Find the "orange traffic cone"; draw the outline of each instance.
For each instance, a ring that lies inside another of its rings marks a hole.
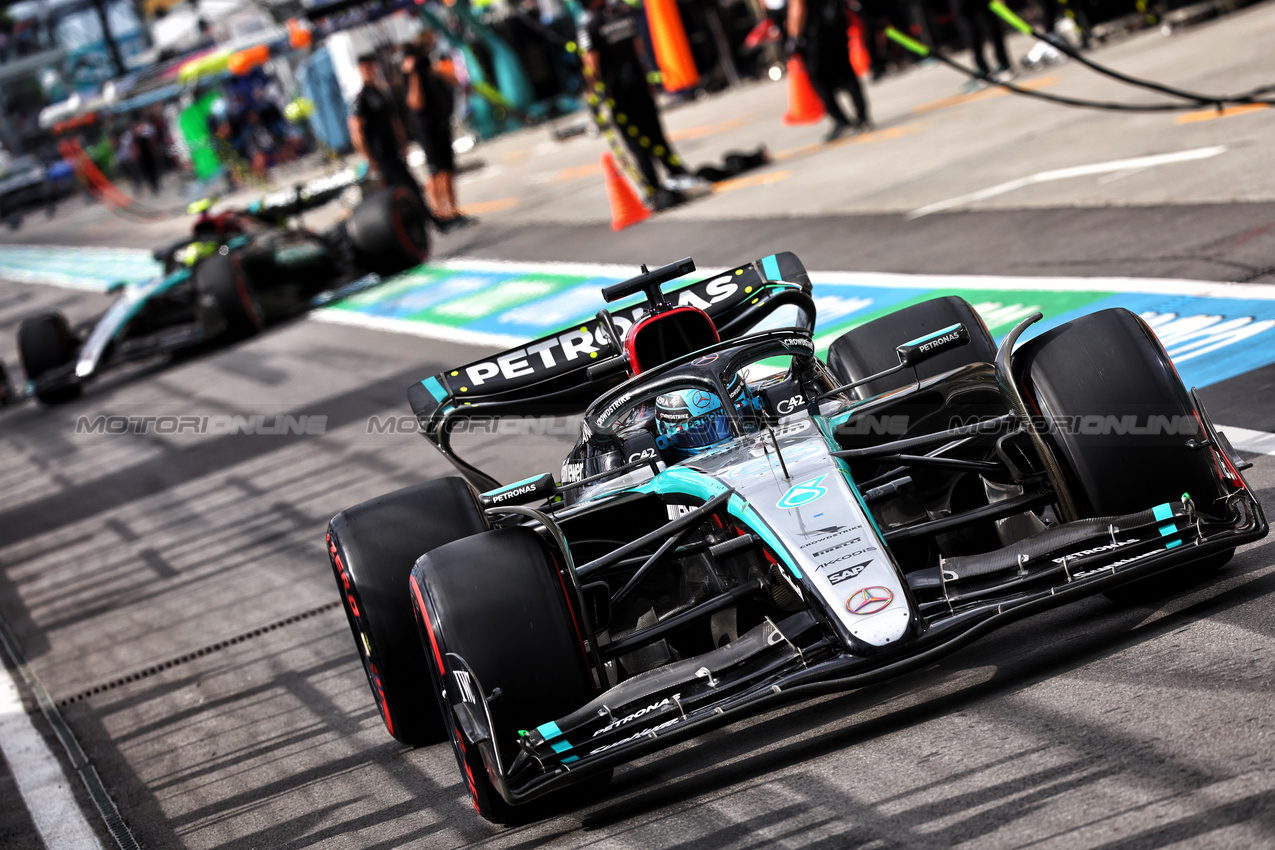
[[[644,220],[651,215],[651,211],[646,208],[635,190],[625,178],[620,174],[611,152],[603,152],[601,162],[606,181],[606,187],[612,211],[612,230],[619,231],[626,227]]]
[[[852,67],[856,75],[863,79],[869,72],[871,61],[866,42],[864,28],[861,20],[858,15],[850,11],[847,35],[849,46],[849,55]]]
[[[810,124],[818,121],[825,116],[824,106],[812,87],[802,58],[794,54],[787,62],[787,74],[789,81],[789,108],[783,119],[784,123],[789,125]]]

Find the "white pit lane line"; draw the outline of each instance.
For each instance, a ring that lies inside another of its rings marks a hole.
[[[1226,436],[1236,450],[1245,453],[1254,453],[1275,456],[1275,433],[1254,430],[1234,426],[1216,425],[1216,429]]]
[[[1125,176],[1156,166],[1210,158],[1225,152],[1226,146],[1214,146],[1163,154],[1131,158],[1077,166],[1041,172],[921,207],[908,213],[905,217],[910,220],[1004,194],[1034,184],[1101,174]]]
[[[87,848],[101,850],[102,846],[87,822],[71,791],[71,778],[64,773],[58,761],[34,726],[23,705],[17,685],[7,668],[0,666],[0,748],[11,771],[24,803],[46,848],[53,850]]]

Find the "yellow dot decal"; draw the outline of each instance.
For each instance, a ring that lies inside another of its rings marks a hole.
[[[449,374],[451,374],[451,376],[458,376],[459,374],[459,372],[457,371],[453,371]]]
[[[460,389],[461,392],[466,392],[468,391],[468,387],[461,386]]]
[[[590,354],[590,358],[596,359],[598,355],[597,352],[591,352]]]
[[[752,292],[753,288],[750,286],[746,287],[745,288],[745,293],[748,294]]]
[[[618,123],[623,124],[627,122],[627,116],[622,112],[620,113],[616,113],[616,119]],[[609,101],[609,105],[613,105],[613,102]]]
[[[644,136],[638,141],[642,147],[649,147],[651,143],[650,138]]]
[[[587,333],[587,327],[583,326],[579,329],[581,333]]]
[[[740,276],[738,275],[742,275],[744,270],[742,269],[738,269],[735,271],[735,275]]]
[[[750,302],[751,304],[755,304],[758,303],[759,299],[757,297]]]

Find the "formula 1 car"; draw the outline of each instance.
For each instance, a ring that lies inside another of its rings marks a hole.
[[[789,701],[855,688],[923,667],[1007,623],[1098,592],[1125,599],[1200,575],[1228,561],[1238,545],[1267,535],[1264,512],[1240,473],[1246,467],[1178,375],[1147,323],[1122,308],[1085,315],[1015,346],[1040,313],[1023,320],[997,347],[978,314],[960,297],[934,298],[869,320],[831,342],[826,362],[816,357],[811,284],[797,257],[779,253],[664,295],[661,286],[694,269],[689,259],[604,289],[608,302],[644,292],[647,300],[513,350],[426,378],[408,391],[424,434],[461,474],[417,484],[346,510],[331,519],[326,542],[341,598],[377,705],[390,735],[411,746],[448,736],[479,815],[500,823],[519,816],[516,806],[708,730]],[[579,437],[557,477],[547,473],[503,486],[455,454],[449,435],[460,425],[486,417],[558,414],[582,412]]]
[[[209,199],[191,207],[198,215],[189,236],[153,251],[164,270],[162,276],[140,284],[123,286],[120,298],[100,317],[73,328],[58,310],[24,318],[18,329],[18,349],[28,380],[26,392],[10,394],[12,402],[33,395],[48,405],[68,401],[80,395],[83,383],[116,365],[198,346],[229,342],[251,335],[267,324],[379,283],[382,277],[415,266],[427,257],[429,246],[425,215],[405,189],[386,189],[362,200],[349,217],[320,233],[294,223],[302,214],[326,205],[365,181],[367,168],[350,168],[262,197],[245,208],[212,213]]]

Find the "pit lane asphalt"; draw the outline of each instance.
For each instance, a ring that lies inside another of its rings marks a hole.
[[[544,812],[544,821],[502,831],[476,820],[446,745],[405,752],[383,732],[340,611],[322,542],[325,521],[340,508],[451,469],[415,434],[369,434],[369,418],[406,415],[405,389],[413,380],[483,355],[483,349],[300,320],[231,350],[109,378],[64,409],[23,408],[0,414],[0,611],[97,768],[133,833],[144,847],[892,847],[1222,847],[1275,845],[1272,687],[1275,682],[1275,541],[1261,541],[1201,585],[1126,608],[1095,597],[1007,628],[922,672],[860,692],[811,701],[712,733],[618,771],[607,797]],[[1268,153],[1270,111],[1193,124],[1052,111],[981,96],[932,115],[885,163],[874,142],[779,164],[791,180],[727,193],[612,235],[597,183],[526,184],[514,179],[516,139],[478,149],[493,166],[462,186],[462,198],[498,206],[515,183],[526,197],[511,213],[483,213],[484,224],[443,238],[437,256],[657,263],[692,254],[703,266],[731,264],[777,250],[795,250],[811,268],[943,273],[1121,275],[1271,282],[1275,236]],[[1275,6],[1267,3],[1171,41],[1148,33],[1103,53],[1125,69],[1200,88],[1238,90],[1261,82],[1266,39],[1246,35],[1275,28]],[[1235,150],[1199,165],[1082,186],[1051,184],[1025,196],[907,222],[901,212],[1038,170],[1225,142]],[[75,434],[80,416],[326,416],[320,435]],[[181,233],[187,221],[143,226],[72,208],[52,222],[34,221],[8,241],[149,248]],[[1216,422],[1275,432],[1275,367],[1203,389]],[[0,281],[0,356],[12,366],[19,317],[47,305],[87,318],[107,303],[101,295]],[[557,468],[568,441],[540,437],[478,442],[470,457],[505,480]],[[675,131],[749,115],[779,115],[783,90],[756,88],[669,115]],[[870,89],[881,126],[899,127],[910,107],[934,102],[937,71],[919,71]],[[681,145],[688,157],[756,142],[757,124]],[[29,842],[1,770],[0,845]],[[1248,477],[1269,512],[1275,504],[1275,457],[1258,457]],[[525,167],[575,169],[597,157],[532,149]],[[776,148],[815,138],[819,129],[774,130]],[[1101,94],[1064,65],[1060,90]],[[835,210],[797,217],[796,210],[836,195]],[[922,148],[930,170],[924,181],[908,170]],[[881,180],[889,176],[902,194],[882,202]]]
[[[1262,541],[1196,588],[1128,608],[1095,598],[1005,629],[924,672],[859,692],[805,703],[721,730],[618,771],[607,797],[548,811],[540,822],[500,831],[476,820],[446,745],[405,751],[386,736],[373,706],[341,612],[332,608],[62,706],[138,841],[146,847],[766,846],[1162,846],[1255,846],[1275,842],[1271,700],[1275,642],[1273,542]],[[231,350],[106,381],[66,408],[21,408],[0,415],[0,611],[55,700],[69,700],[127,676],[329,604],[336,598],[322,542],[324,522],[342,507],[450,469],[417,435],[369,433],[369,418],[405,414],[404,390],[411,381],[482,354],[480,349],[301,320]],[[165,415],[327,416],[322,436],[75,434],[79,417]],[[507,479],[555,468],[568,445],[564,437],[479,441],[472,458]],[[49,304],[83,315],[102,303],[102,296],[47,287],[0,283],[0,334],[9,346],[19,315]],[[1246,208],[1139,210],[1157,228],[1225,241],[1256,220]],[[947,268],[996,273],[1021,260],[978,248],[983,213],[933,217],[953,233]],[[1210,388],[1204,394],[1218,421],[1270,429],[1254,388],[1271,384],[1264,372]],[[1045,257],[1108,231],[1107,211],[1067,211],[1072,229],[1036,240]],[[842,245],[811,238],[812,267],[855,267],[855,229],[832,219],[813,226],[851,235]],[[668,231],[635,229],[616,259],[636,260],[667,249]],[[594,232],[559,229],[554,245],[565,259],[594,259]],[[1275,458],[1259,457],[1249,478],[1270,510],[1275,500]],[[714,242],[726,229],[705,225],[700,236],[721,263],[733,247]],[[913,246],[886,244],[881,256],[906,256]],[[1121,273],[1124,265],[1094,263],[1095,274]],[[512,254],[532,242],[497,240]],[[943,247],[931,247],[931,263],[943,263]]]

